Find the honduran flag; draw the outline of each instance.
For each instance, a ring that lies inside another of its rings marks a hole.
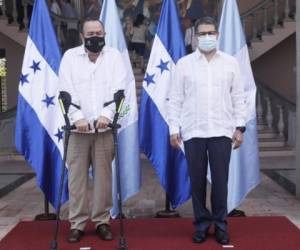
[[[256,87],[250,63],[248,50],[237,4],[235,0],[225,0],[224,3],[219,28],[219,33],[220,33],[218,46],[220,50],[233,56],[238,60],[241,72],[241,75],[246,95],[247,110],[246,127],[246,131],[244,135],[244,141],[240,149],[232,151],[229,171],[228,194],[228,212],[239,206],[249,192],[260,183],[259,162],[259,158],[257,133],[256,118]]]
[[[172,147],[170,143],[169,126],[167,116],[167,106],[169,90],[174,76],[175,66],[178,60],[185,55],[185,48],[177,8],[176,1],[172,0],[164,0],[158,25],[157,32],[155,36],[143,84],[139,117],[139,126],[140,146],[143,151],[151,162],[159,176],[160,182],[166,191],[173,207],[176,207],[190,198],[190,182],[188,174],[187,162],[183,151]]]
[[[137,193],[140,189],[141,185],[140,158],[140,154],[138,140],[138,118],[136,94],[135,81],[123,32],[115,0],[104,0],[101,13],[100,18],[104,25],[106,30],[106,35],[105,40],[107,45],[116,49],[121,53],[124,63],[127,68],[127,82],[125,88],[125,100],[118,123],[122,126],[118,135],[118,146],[121,183],[122,199],[125,200]],[[113,208],[111,213],[114,218],[118,214],[117,183],[115,170],[115,166],[113,163]]]
[[[61,59],[61,54],[52,23],[45,0],[36,0],[34,5],[29,32],[27,40],[20,79],[16,121],[15,140],[16,148],[25,158],[35,171],[37,184],[41,188],[49,202],[57,209],[58,204],[58,196],[61,170],[62,166],[63,140],[63,133],[61,129],[64,124],[63,116],[58,103],[58,71]],[[67,190],[67,168],[64,175],[66,175],[63,192],[62,203],[68,199]]]

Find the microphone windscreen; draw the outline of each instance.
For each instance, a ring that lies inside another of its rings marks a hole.
[[[124,90],[118,90],[114,95],[114,100],[117,105],[118,107],[118,105],[121,101],[124,97],[125,99]]]
[[[70,106],[72,102],[72,98],[70,94],[66,91],[60,91],[59,94],[58,98],[61,99],[64,104],[65,105]]]
[[[71,104],[72,100],[71,96],[68,92],[64,91],[60,91],[59,96],[58,98],[61,99],[62,103],[63,102],[64,107],[66,111],[67,113],[68,111],[68,110]]]

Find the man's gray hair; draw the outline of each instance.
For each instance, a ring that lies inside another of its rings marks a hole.
[[[94,21],[98,21],[100,23],[104,30],[105,30],[105,27],[102,21],[99,20],[99,18],[93,17],[89,17],[85,18],[82,22],[80,26],[80,32],[83,33],[84,26],[86,22]]]

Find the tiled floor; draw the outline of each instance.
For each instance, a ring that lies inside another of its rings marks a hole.
[[[255,215],[283,215],[287,217],[300,228],[300,201],[281,187],[268,177],[262,174],[262,183],[251,192],[241,206],[240,209],[244,210],[248,216]],[[34,177],[28,181],[0,199],[0,239],[4,237],[20,220],[33,220],[36,215],[42,213],[44,204],[43,199],[43,194],[36,186]],[[145,160],[143,163],[143,186],[141,192],[126,202],[124,211],[127,216],[132,218],[145,216],[150,217],[154,216],[157,211],[164,208],[164,200],[165,196],[163,191],[158,182],[158,180],[153,169]],[[192,210],[191,201],[189,201],[178,209],[182,216],[192,216]],[[21,162],[19,162],[9,169],[12,170],[15,168],[15,173],[22,171],[26,172],[31,171]],[[68,207],[66,203],[62,210],[62,218],[67,218]],[[0,163],[0,179],[1,177],[1,168],[5,172],[4,163]]]

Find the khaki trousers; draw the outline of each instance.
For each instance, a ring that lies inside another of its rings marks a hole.
[[[68,177],[69,199],[69,220],[71,224],[71,229],[78,229],[83,231],[89,218],[94,222],[97,226],[101,224],[109,224],[110,216],[110,210],[112,206],[112,173],[111,166],[114,155],[114,148],[113,137],[111,131],[106,131],[106,132],[95,134],[71,133],[67,156],[67,162],[69,169]],[[89,178],[88,170],[90,165],[92,165],[93,171],[93,184],[92,205],[91,214],[89,214],[88,189],[88,182]]]

